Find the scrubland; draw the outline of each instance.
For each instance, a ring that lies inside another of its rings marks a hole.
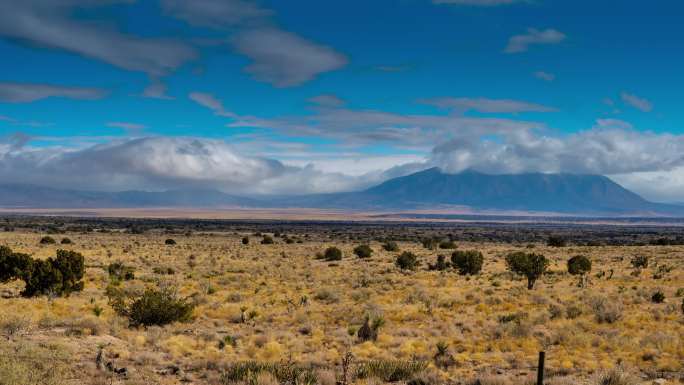
[[[57,248],[77,251],[85,257],[84,289],[67,297],[47,296],[23,298],[21,280],[0,285],[0,384],[216,384],[243,383],[266,385],[288,382],[326,385],[407,382],[414,384],[533,384],[538,351],[547,352],[546,383],[562,385],[574,383],[621,385],[658,382],[677,383],[684,379],[684,246],[580,246],[550,247],[543,243],[497,243],[454,240],[456,250],[478,250],[485,259],[480,274],[460,276],[456,269],[430,270],[442,253],[448,262],[453,249],[427,249],[419,242],[397,240],[398,251],[386,251],[381,241],[355,241],[336,233],[325,237],[298,232],[256,235],[246,231],[167,234],[160,230],[134,234],[112,231],[52,235],[57,244],[40,244],[43,232],[24,230],[0,232],[0,244],[40,260],[55,255]],[[150,287],[171,289],[193,306],[190,320],[159,326],[131,326],[128,318],[114,311],[109,294],[113,288],[133,298]],[[507,270],[505,255],[518,251],[542,254],[551,261],[545,273],[529,291],[525,279]],[[578,277],[568,274],[567,260],[576,255],[586,255],[593,263],[582,288]],[[419,266],[414,270],[402,270],[395,265],[396,257],[406,250],[418,256]],[[113,277],[107,268],[118,262],[134,273],[127,278]],[[327,261],[316,256],[333,246],[342,250],[342,260]],[[358,335],[367,318],[378,333],[364,342]],[[361,244],[368,244],[373,251],[370,258],[358,258],[352,250]],[[649,266],[637,268],[630,263],[635,256],[647,256]],[[274,244],[261,244],[264,235],[271,236]],[[67,236],[72,244],[59,244]]]

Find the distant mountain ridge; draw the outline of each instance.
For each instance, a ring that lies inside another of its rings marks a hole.
[[[470,170],[455,174],[448,174],[435,167],[412,174],[391,179],[363,191],[293,196],[262,196],[250,198],[232,195],[214,190],[175,190],[160,192],[128,191],[118,192],[95,192],[68,190],[22,185],[0,185],[0,206],[7,208],[101,208],[134,207],[197,207],[326,208],[357,210],[396,210],[435,209],[453,207],[466,207],[476,210],[546,212],[598,215],[639,215],[684,216],[684,206],[653,203],[626,189],[605,176],[576,174],[552,174],[534,173],[493,175]]]

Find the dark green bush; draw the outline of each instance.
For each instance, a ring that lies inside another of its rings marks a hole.
[[[110,305],[121,315],[128,317],[132,326],[145,326],[158,325],[160,326],[175,322],[187,322],[191,320],[194,305],[184,299],[178,298],[175,290],[169,289],[148,289],[139,297],[134,299],[127,305],[126,298],[119,292],[113,290],[108,294],[110,297]]]
[[[477,274],[481,271],[483,263],[483,256],[481,252],[474,250],[470,250],[466,251],[456,251],[452,253],[451,258],[451,263],[454,268],[458,269],[460,275],[473,275]]]
[[[314,385],[320,383],[313,368],[298,366],[290,362],[272,363],[264,362],[248,361],[231,364],[222,374],[219,381],[220,384],[234,384],[238,383],[253,384],[258,384],[257,379],[260,373],[266,372],[272,374],[279,384],[285,384]]]
[[[241,242],[242,242],[243,245],[248,245],[249,243],[249,237],[245,236],[246,237],[243,237]]]
[[[371,246],[365,245],[360,245],[356,247],[355,247],[353,251],[355,255],[356,255],[360,258],[370,258],[373,252],[372,248],[369,247]]]
[[[55,239],[49,236],[46,236],[42,237],[39,243],[42,244],[54,244],[56,243]]]
[[[82,280],[85,271],[84,258],[81,254],[73,251],[61,250],[57,250],[56,254],[56,258],[49,258],[46,260],[38,260],[32,259],[24,270],[20,273],[19,278],[23,280],[26,284],[21,296],[31,297],[39,295],[48,295],[67,296],[73,292],[82,290],[84,285]]]
[[[31,259],[27,254],[15,253],[7,246],[0,246],[0,283],[5,283],[15,279],[19,279],[21,275],[27,268],[30,265]]]
[[[71,244],[73,243],[70,239],[65,237],[66,238],[61,238],[63,239],[59,242],[62,244]]]
[[[590,259],[583,255],[578,255],[569,259],[567,263],[568,268],[568,272],[573,275],[583,275],[590,272],[592,267],[592,263]]]
[[[422,246],[427,249],[432,250],[433,250],[438,247],[440,242],[438,238],[430,237],[426,238],[423,238],[421,241]]]
[[[515,252],[506,256],[506,263],[509,270],[517,274],[525,276],[528,282],[527,287],[530,291],[533,287],[536,280],[542,276],[546,270],[549,264],[548,258],[540,254],[520,252]]]
[[[325,261],[335,261],[342,260],[342,251],[336,247],[330,247],[325,250],[325,251],[323,256]]]
[[[385,382],[392,382],[407,381],[426,369],[428,365],[427,362],[421,361],[381,360],[377,360],[360,364],[357,368],[356,375],[359,378],[378,378]]]
[[[634,256],[630,261],[633,267],[637,269],[642,268],[647,268],[649,260],[647,256]]]
[[[405,251],[396,258],[395,263],[396,266],[403,270],[415,270],[420,263],[417,256],[411,252]]]
[[[665,296],[663,292],[659,290],[652,294],[651,301],[654,303],[663,303],[665,300]]]
[[[165,245],[175,245],[176,243],[177,242],[173,239],[170,238],[165,240]]]
[[[453,249],[457,248],[457,246],[453,241],[449,240],[445,241],[440,242],[439,247],[441,249]]]
[[[399,251],[399,247],[397,243],[393,241],[389,241],[385,243],[382,246],[384,250],[392,252],[396,252]]]
[[[264,235],[262,240],[261,243],[262,244],[274,244],[274,242],[273,238],[267,235]]]

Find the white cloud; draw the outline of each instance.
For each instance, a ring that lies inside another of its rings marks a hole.
[[[257,80],[270,83],[277,87],[288,87],[300,85],[315,78],[320,74],[338,69],[346,65],[348,60],[345,56],[326,46],[318,44],[294,34],[275,28],[270,28],[249,29],[238,34],[232,41],[233,45],[237,51],[251,59],[252,63],[246,67],[245,71],[253,75]]]
[[[516,35],[512,36],[504,50],[505,53],[518,53],[527,51],[530,45],[540,45],[557,44],[563,41],[566,37],[566,35],[554,29],[538,30],[533,28],[529,28],[526,34]]]
[[[314,104],[325,107],[337,107],[341,106],[345,104],[344,100],[335,95],[329,94],[321,94],[308,99],[308,101]]]
[[[46,84],[22,83],[0,82],[0,101],[15,103],[25,103],[32,102],[51,97],[58,97],[74,99],[89,100],[101,99],[106,96],[108,92],[101,89],[93,88],[62,86]]]
[[[120,128],[129,131],[138,131],[146,128],[148,126],[141,124],[137,123],[125,122],[108,122],[106,125],[109,127]]]
[[[624,103],[644,112],[648,112],[652,111],[653,107],[652,103],[648,100],[632,94],[626,92],[622,92],[620,96]]]
[[[24,0],[20,1],[0,1],[0,35],[9,38],[39,46],[63,50],[105,62],[124,69],[143,72],[156,76],[164,76],[196,56],[195,50],[182,42],[167,39],[153,38],[143,38],[125,34],[110,28],[102,28],[93,23],[80,22],[69,17],[77,8],[103,6],[115,3],[128,3],[128,0]]]
[[[538,71],[534,73],[534,76],[539,79],[549,82],[553,81],[556,77],[554,74],[542,71]]]
[[[250,1],[236,0],[162,0],[161,5],[165,12],[175,17],[183,20],[193,25],[215,28],[226,28],[227,26],[236,25],[251,21],[258,21],[271,15],[272,11],[261,8],[255,3]]]
[[[533,112],[551,112],[558,111],[554,108],[545,106],[538,104],[515,100],[507,99],[471,98],[461,98],[443,97],[444,98],[421,99],[421,103],[432,105],[442,108],[446,108],[458,110],[463,112],[471,110],[487,113],[510,113]]]
[[[209,109],[213,111],[216,115],[220,116],[229,117],[235,117],[236,115],[229,111],[225,110],[223,103],[211,94],[207,93],[199,92],[192,92],[189,94],[189,98],[200,105]]]

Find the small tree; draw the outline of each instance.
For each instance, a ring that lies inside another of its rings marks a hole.
[[[587,257],[583,255],[578,255],[569,259],[567,263],[568,267],[568,272],[572,275],[576,275],[580,277],[579,286],[584,288],[585,282],[586,274],[590,272],[592,268],[592,264],[591,260]]]
[[[371,246],[365,245],[360,245],[356,247],[355,247],[353,251],[355,255],[356,255],[360,258],[370,258],[373,252],[372,248],[369,247]]]
[[[324,259],[327,261],[335,261],[342,260],[342,251],[336,247],[330,247],[325,250],[324,255]]]
[[[417,256],[411,252],[405,251],[396,258],[395,263],[396,266],[403,270],[415,270],[420,263]]]
[[[517,274],[525,276],[527,279],[527,288],[531,290],[534,286],[535,281],[542,276],[546,270],[549,264],[548,258],[540,254],[520,252],[515,252],[506,256],[506,262],[509,270]]]
[[[458,270],[460,275],[473,275],[477,274],[481,271],[483,263],[483,256],[481,252],[474,250],[469,250],[467,251],[457,251],[453,252],[451,256],[451,260],[452,266]]]
[[[40,260],[30,259],[28,265],[20,274],[19,278],[23,280],[26,284],[21,296],[30,297],[38,295],[45,295],[50,294],[67,296],[73,292],[82,290],[84,286],[82,279],[85,271],[84,258],[81,254],[73,251],[61,250],[57,250],[56,258],[49,258],[46,260]]]

